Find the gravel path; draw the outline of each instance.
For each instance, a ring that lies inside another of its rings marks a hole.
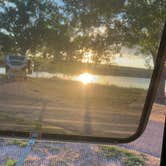
[[[108,159],[98,145],[87,144],[61,143],[62,142],[42,143],[40,142],[35,144],[32,150],[28,156],[27,157],[24,163],[24,166],[77,166],[126,166],[118,159],[116,159],[112,157]],[[5,142],[1,142],[0,145],[0,165],[4,165],[4,164],[9,158],[15,160],[19,160],[24,150],[24,148],[18,145],[14,145],[6,144]],[[148,160],[146,160],[147,165],[145,166],[159,166],[159,159],[156,158],[148,155],[143,154],[145,155]],[[137,154],[137,156],[141,154],[132,150],[131,151],[131,152]]]
[[[108,160],[104,155],[104,153],[99,150],[99,146],[95,145],[82,144],[64,143],[59,143],[55,142],[53,143],[49,143],[49,145],[47,141],[47,143],[39,143],[35,144],[35,145],[30,153],[27,157],[24,163],[24,166],[55,166],[53,165],[60,166],[125,166],[117,159],[111,158]],[[6,145],[1,143],[0,146],[0,165],[3,165],[6,161],[6,157],[7,157],[11,159],[16,160],[20,159],[21,155],[23,152],[24,148],[19,146],[13,145]]]
[[[164,128],[164,124],[162,122],[158,122],[150,120],[146,129],[142,136],[133,142],[128,144],[124,144],[120,146],[122,146],[131,149],[139,151],[156,157],[160,157],[161,153],[162,145],[163,132]]]
[[[142,136],[133,142],[129,144],[126,144],[120,145],[129,149],[135,150],[160,158],[162,147],[163,132],[164,128],[164,124],[166,112],[166,105],[153,104],[153,109],[151,114],[150,119],[146,128]]]

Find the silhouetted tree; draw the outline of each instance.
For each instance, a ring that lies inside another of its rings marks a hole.
[[[62,13],[60,13],[60,9],[54,1],[48,0],[39,1],[37,0],[33,1],[29,0],[20,1],[22,0],[11,0],[7,1],[0,2],[0,20],[1,40],[3,44],[3,51],[13,52],[11,51],[15,49],[15,52],[26,55],[27,51],[32,53],[39,52],[45,48],[44,51],[57,57],[60,55],[59,52],[64,50],[66,46],[64,45],[69,41],[66,27],[67,28],[66,24],[65,19]],[[6,39],[11,41],[9,45],[6,44]]]

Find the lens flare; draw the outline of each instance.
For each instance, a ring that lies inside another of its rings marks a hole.
[[[94,80],[93,75],[92,75],[88,73],[84,73],[80,75],[79,75],[77,79],[79,81],[86,85],[87,84],[94,82]]]

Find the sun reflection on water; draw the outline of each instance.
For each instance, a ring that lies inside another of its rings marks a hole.
[[[95,78],[92,74],[86,73],[82,73],[84,74],[80,74],[77,78],[77,80],[81,82],[85,85],[90,83],[94,83],[95,82]]]

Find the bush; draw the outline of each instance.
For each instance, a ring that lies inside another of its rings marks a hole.
[[[17,162],[16,160],[11,159],[7,159],[6,164],[2,166],[15,166]]]
[[[103,151],[105,156],[107,159],[114,158],[118,159],[126,166],[145,166],[145,157],[144,159],[143,155],[136,155],[136,154],[129,151],[123,148],[120,148],[116,146],[101,146],[102,151]]]

